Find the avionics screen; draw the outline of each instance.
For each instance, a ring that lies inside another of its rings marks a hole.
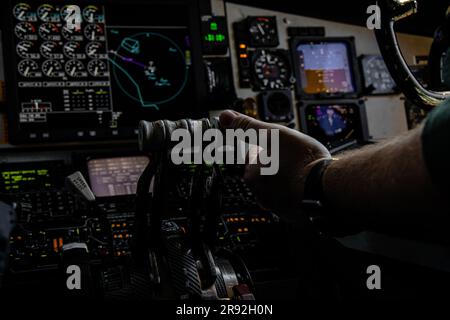
[[[305,114],[307,134],[318,140],[329,148],[334,148],[354,140],[362,140],[361,117],[358,104],[316,104],[314,105],[309,105],[305,107]]]
[[[356,93],[355,82],[351,60],[349,43],[343,41],[341,42],[325,41],[327,42],[311,42],[297,43],[295,49],[295,57],[297,60],[297,73],[299,76],[299,87],[303,93],[310,95],[319,94]]]
[[[16,79],[14,121],[11,127],[10,139],[14,141],[59,141],[107,138],[133,138],[137,133],[137,127],[140,120],[154,120],[164,118],[175,119],[190,116],[195,105],[196,93],[194,86],[192,66],[193,54],[189,29],[190,23],[188,5],[167,1],[158,4],[142,1],[86,1],[78,0],[71,3],[80,7],[80,28],[70,29],[65,18],[69,9],[68,3],[59,0],[35,1],[11,0],[12,42],[11,58],[12,75]]]
[[[138,180],[149,161],[148,157],[144,156],[138,156],[134,157],[121,157],[97,159],[88,160],[88,171],[91,188],[96,197],[105,197],[127,195],[135,194]]]
[[[58,188],[63,185],[66,174],[63,163],[58,161],[50,162],[17,163],[0,164],[0,193],[18,193],[36,191],[42,191],[46,189]]]

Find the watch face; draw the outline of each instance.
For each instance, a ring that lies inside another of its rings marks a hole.
[[[253,87],[258,90],[277,90],[286,88],[290,85],[291,77],[291,68],[288,60],[285,54],[278,50],[259,50],[254,53],[252,57],[252,64],[254,79]]]
[[[364,77],[365,88],[366,88],[368,94],[392,94],[396,93],[396,83],[392,78],[382,56],[378,55],[370,55],[366,56],[362,56],[361,59],[362,72]]]
[[[276,21],[276,17],[248,17],[248,29],[250,44],[253,47],[276,47],[279,43],[277,27]]]

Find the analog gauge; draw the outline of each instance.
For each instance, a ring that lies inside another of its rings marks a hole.
[[[90,5],[85,8],[84,9],[82,14],[85,21],[89,23],[104,23],[104,16],[100,11],[100,9],[96,6]]]
[[[59,13],[55,8],[53,5],[48,4],[44,4],[40,6],[39,6],[37,10],[37,15],[41,21],[46,22],[58,22],[60,21],[60,17]]]
[[[13,14],[15,18],[21,21],[27,21],[32,22],[37,20],[36,13],[32,12],[31,6],[29,4],[23,3],[18,3],[20,4],[15,5],[13,9]]]
[[[35,42],[27,41],[22,41],[18,43],[16,47],[16,51],[19,56],[23,58],[32,59],[39,59],[40,57],[38,50],[37,45]]]
[[[81,43],[79,42],[70,41],[70,42],[65,43],[63,48],[63,52],[65,56],[71,59],[85,59],[85,54],[83,53]]]
[[[396,93],[396,83],[392,78],[382,56],[378,55],[366,55],[361,57],[361,63],[364,79],[365,86],[367,93],[375,95],[380,94],[392,94]]]
[[[259,50],[261,51],[256,51],[252,58],[252,62],[254,77],[254,88],[260,90],[267,90],[282,89],[288,87],[291,82],[291,72],[287,57],[282,50]]]
[[[67,26],[63,26],[65,27],[62,27],[62,34],[65,39],[75,41],[83,41],[83,33],[81,28],[79,29],[73,29],[67,27]]]
[[[68,75],[72,77],[86,77],[87,75],[84,65],[81,61],[77,60],[69,60],[65,65],[65,70]]]
[[[250,46],[255,47],[276,47],[279,43],[277,25],[275,17],[248,17],[248,26],[249,38]]]
[[[28,78],[29,77],[38,77],[42,76],[42,73],[40,72],[38,63],[35,61],[30,59],[26,59],[19,62],[18,67],[18,72],[23,76]]]
[[[57,42],[51,41],[47,41],[42,44],[40,48],[40,52],[45,58],[52,59],[61,59],[63,58],[63,54],[61,52],[61,46]]]
[[[50,40],[59,41],[61,37],[60,35],[60,31],[57,25],[53,23],[49,22],[46,22],[39,27],[39,35],[45,40]]]
[[[87,25],[84,31],[84,34],[87,39],[91,41],[102,41],[105,39],[104,34],[104,30],[102,26],[98,24],[91,24]]]
[[[86,53],[90,58],[94,58],[96,59],[101,58],[105,58],[107,57],[105,49],[103,44],[99,42],[90,42],[86,47]]]
[[[70,14],[74,14],[73,9],[69,10],[70,8],[74,6],[75,5],[64,5],[60,11],[60,16],[62,20],[62,21],[66,21],[69,15]],[[79,17],[74,16],[77,18],[81,20],[81,12]],[[78,7],[77,10],[78,12]],[[76,12],[75,13],[76,15]]]
[[[92,76],[97,77],[107,77],[108,75],[108,71],[107,64],[103,61],[96,59],[90,61],[87,66],[88,71]]]
[[[32,23],[28,22],[20,22],[15,26],[14,30],[17,37],[23,40],[37,40],[38,38],[36,31],[36,29]]]
[[[64,75],[64,71],[62,66],[60,62],[52,59],[53,60],[47,60],[43,62],[42,67],[42,73],[48,77],[63,77]]]

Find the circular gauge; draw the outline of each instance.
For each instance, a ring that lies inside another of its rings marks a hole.
[[[53,23],[49,22],[46,22],[39,27],[39,35],[45,40],[53,40],[57,41],[60,40],[60,31],[57,25]]]
[[[82,46],[80,42],[71,41],[66,43],[65,43],[63,47],[63,52],[65,56],[71,59],[84,59],[85,55],[82,50]]]
[[[94,59],[102,58],[106,58],[106,54],[104,46],[105,45],[99,42],[90,42],[86,47],[86,54],[91,58],[96,58]]]
[[[52,59],[53,60],[47,60],[43,62],[42,66],[42,70],[44,74],[48,77],[63,77],[64,73],[63,68],[60,62]]]
[[[69,14],[72,14],[73,11],[72,10],[71,7],[75,6],[73,5],[64,5],[60,11],[60,16],[63,21],[67,21],[66,20]],[[70,8],[71,10],[69,10]]]
[[[289,86],[291,79],[291,73],[288,61],[284,54],[279,51],[260,50],[255,53],[252,59],[253,63],[254,83],[254,87],[261,90],[271,89],[272,90],[285,88]]]
[[[363,71],[365,86],[370,94],[390,94],[395,93],[396,82],[392,78],[389,72],[382,56],[376,55],[363,56],[361,62]]]
[[[82,14],[85,21],[89,23],[103,23],[104,21],[104,16],[100,11],[100,9],[96,6],[90,5],[86,7],[83,10]]]
[[[277,27],[276,23],[276,19],[273,17],[250,17],[248,23],[249,34],[250,42],[251,46],[256,47],[274,47],[279,44]]]
[[[95,40],[99,41],[103,41],[104,39],[104,31],[103,27],[98,24],[90,24],[85,27],[84,34],[87,39],[91,41],[95,41]]]
[[[37,40],[37,36],[36,29],[32,23],[28,22],[20,22],[15,26],[14,30],[17,37],[23,40]]]
[[[39,66],[37,62],[33,60],[27,59],[19,62],[18,67],[18,71],[22,76],[27,77],[38,77],[42,75],[39,71]]]
[[[61,47],[57,42],[51,41],[47,41],[41,44],[40,50],[41,54],[46,58],[51,59],[62,59],[63,57],[62,53],[59,51],[61,51]]]
[[[81,28],[79,29],[71,29],[66,26],[65,26],[63,27],[62,28],[62,34],[65,39],[75,41],[83,41],[83,33]]]
[[[87,66],[87,69],[90,74],[95,77],[107,77],[108,75],[108,71],[107,64],[103,61],[96,59],[90,61]]]
[[[44,5],[39,6],[37,10],[37,15],[41,21],[48,22],[59,22],[60,20],[59,12],[57,11],[53,5],[47,4],[42,4]]]
[[[38,52],[37,45],[35,42],[27,41],[22,41],[18,43],[16,47],[16,51],[19,56],[23,58],[32,59],[39,59],[40,57],[39,53]]]
[[[36,15],[32,10],[30,5],[25,3],[20,3],[16,5],[15,5],[13,9],[13,14],[15,18],[21,21],[35,21],[37,20]]]
[[[65,65],[65,70],[68,75],[72,77],[83,77],[87,76],[84,65],[81,61],[77,60],[69,60]]]

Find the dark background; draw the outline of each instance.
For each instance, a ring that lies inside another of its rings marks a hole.
[[[355,0],[351,1],[335,0],[229,0],[229,2],[237,3],[290,13],[315,17],[328,20],[365,26],[368,15],[366,13],[367,7],[376,3],[376,0]],[[428,36],[433,36],[435,29],[444,20],[446,8],[450,5],[450,0],[418,0],[419,8],[418,14],[400,23],[397,30],[403,32]]]

